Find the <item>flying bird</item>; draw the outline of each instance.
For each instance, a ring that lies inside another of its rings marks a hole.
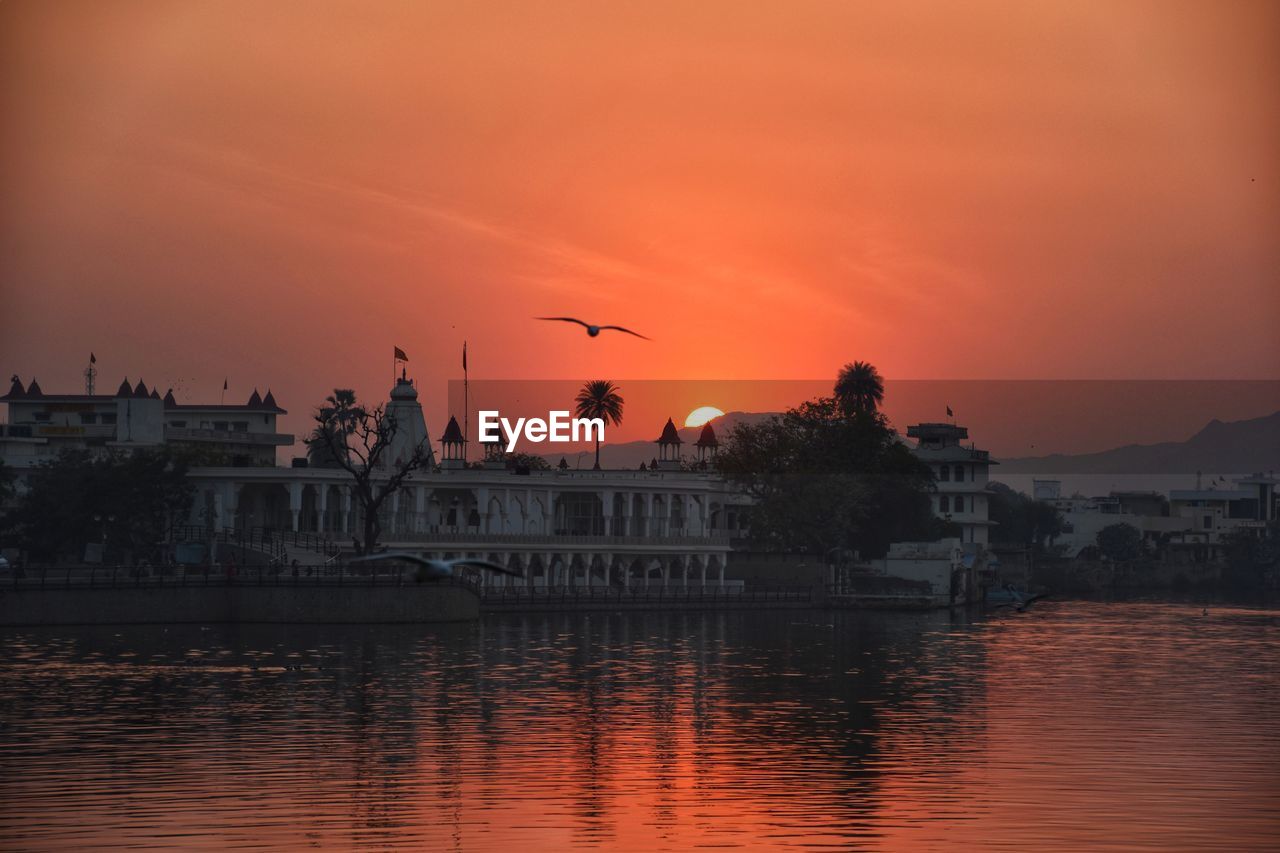
[[[620,326],[612,325],[593,325],[572,317],[538,317],[534,319],[546,321],[560,321],[574,323],[585,327],[589,336],[594,337],[598,336],[601,331],[606,330],[615,330],[641,338],[645,340],[651,340],[645,336]]]
[[[427,558],[415,553],[403,551],[387,551],[355,558],[350,563],[364,563],[382,561],[402,560],[420,567],[427,579],[438,579],[454,577],[456,568],[471,568],[484,569],[514,576],[523,577],[522,573],[488,560],[473,558],[460,558],[448,560],[439,560]]]

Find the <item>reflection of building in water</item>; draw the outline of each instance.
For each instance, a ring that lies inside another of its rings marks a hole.
[[[989,467],[997,463],[990,458],[988,451],[976,449],[972,444],[966,447],[961,441],[968,438],[968,428],[946,423],[923,423],[908,427],[907,436],[918,439],[914,452],[919,459],[929,465],[935,475],[936,491],[931,498],[935,515],[958,525],[962,543],[985,546],[989,541],[988,530],[992,523],[988,519],[988,481]]]

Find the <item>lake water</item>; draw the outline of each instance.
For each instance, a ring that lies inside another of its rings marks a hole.
[[[993,616],[804,612],[501,615],[470,625],[439,627],[231,627],[0,629],[0,846],[11,849],[322,847],[527,851],[590,847],[644,851],[701,847],[926,849],[949,846],[1019,850],[1277,848],[1280,837],[1280,611],[1191,605],[1043,602],[1025,613]]]

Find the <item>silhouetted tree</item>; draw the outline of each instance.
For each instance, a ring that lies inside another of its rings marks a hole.
[[[342,420],[335,423],[335,428],[348,439],[354,429],[353,415],[356,409],[356,395],[353,389],[335,389],[333,394],[329,395],[318,411],[327,417],[331,414],[341,413]],[[308,463],[309,467],[330,468],[341,468],[323,432],[324,428],[318,425],[305,440]]]
[[[97,453],[86,450],[66,451],[56,459],[38,465],[27,478],[27,489],[18,497],[13,515],[19,539],[35,560],[79,559],[87,542],[104,542],[108,554],[119,562],[155,556],[153,552],[166,540],[171,527],[189,515],[194,488],[187,478],[188,465],[183,455],[168,449],[141,450]]]
[[[868,362],[855,361],[845,365],[840,371],[834,387],[835,396],[843,413],[847,415],[877,411],[884,398],[884,383],[876,368]]]
[[[514,452],[506,455],[505,460],[506,468],[517,471],[524,470],[551,470],[551,465],[544,457],[522,452]]]
[[[1057,508],[1044,501],[1039,501],[1002,483],[993,481],[989,485],[988,518],[996,524],[991,531],[992,542],[1035,548],[1041,554],[1063,531],[1063,519]]]
[[[355,541],[358,554],[368,554],[374,552],[381,533],[380,508],[400,488],[413,472],[427,464],[431,457],[430,445],[425,438],[404,457],[393,459],[390,454],[399,427],[394,416],[387,413],[381,404],[371,409],[359,404],[352,392],[337,388],[316,411],[313,438],[322,443],[324,451],[335,466],[348,472],[353,478],[353,493],[363,514],[363,537]]]
[[[575,399],[575,414],[581,418],[600,418],[607,424],[619,425],[622,421],[624,401],[614,384],[607,380],[592,380],[585,383]],[[595,444],[595,458],[594,469],[600,469],[600,438],[597,433]]]
[[[857,549],[865,558],[884,554],[890,542],[936,538],[944,533],[941,522],[933,517],[929,499],[932,471],[901,442],[882,414],[863,410],[848,412],[835,397],[806,402],[780,416],[754,424],[739,424],[730,432],[715,462],[717,469],[755,498],[748,514],[753,545],[764,550],[802,551],[823,554],[833,549]]]

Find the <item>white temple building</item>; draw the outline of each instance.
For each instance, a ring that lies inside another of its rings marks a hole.
[[[728,533],[719,529],[726,498],[723,480],[711,473],[677,470],[512,470],[492,448],[481,467],[465,467],[464,438],[453,418],[441,436],[438,465],[415,473],[405,488],[393,495],[384,516],[381,546],[439,557],[481,555],[522,570],[524,577],[488,581],[536,586],[577,585],[721,585],[729,550]],[[318,547],[321,553],[351,545],[362,529],[358,506],[352,499],[349,474],[339,468],[297,467],[240,469],[204,468],[191,471],[199,493],[192,523],[224,528],[279,531],[301,548]],[[395,411],[399,425],[391,457],[403,459],[428,431],[414,384],[403,376],[392,390],[389,411]]]
[[[412,550],[432,557],[483,556],[521,569],[523,578],[486,578],[488,583],[522,583],[532,586],[581,585],[722,585],[729,548],[729,532],[721,528],[729,501],[722,479],[708,471],[684,470],[665,444],[658,448],[667,464],[653,470],[534,470],[509,468],[501,454],[490,451],[480,467],[467,467],[461,431],[453,420],[441,436],[440,453],[389,500],[382,519],[381,548]],[[363,530],[358,501],[353,500],[351,475],[339,467],[277,466],[274,448],[294,445],[294,436],[276,431],[276,417],[284,413],[269,392],[239,405],[185,405],[142,384],[122,383],[116,395],[46,395],[34,380],[27,386],[15,377],[9,393],[0,399],[9,405],[9,421],[0,433],[0,457],[20,473],[68,448],[130,448],[172,445],[204,449],[220,463],[190,469],[197,495],[183,535],[193,540],[214,537],[271,548],[273,554],[308,565],[343,558]],[[418,441],[431,440],[414,383],[403,375],[391,390],[388,408],[399,424],[389,458],[404,460]],[[704,449],[715,443],[714,431],[704,435]]]

